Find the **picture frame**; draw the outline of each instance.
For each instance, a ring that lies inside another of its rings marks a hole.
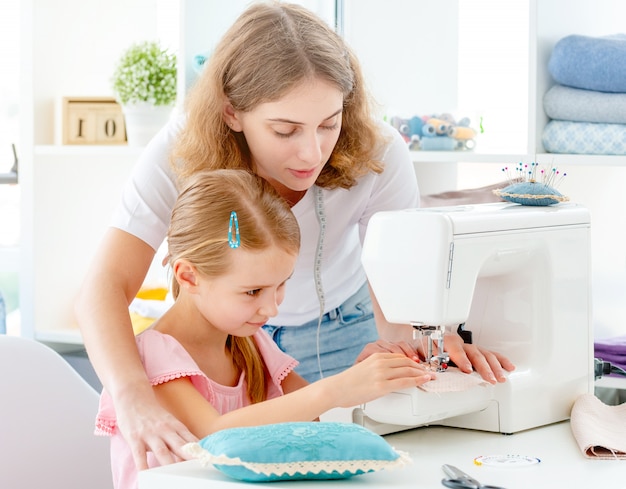
[[[67,145],[126,145],[127,141],[124,115],[120,104],[112,97],[62,97],[62,144]]]

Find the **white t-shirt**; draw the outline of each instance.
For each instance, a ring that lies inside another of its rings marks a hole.
[[[322,190],[326,223],[321,272],[321,282],[323,286],[326,312],[339,306],[365,283],[366,277],[360,262],[361,246],[370,216],[379,211],[418,207],[419,203],[419,191],[408,147],[397,131],[387,124],[381,124],[381,128],[391,139],[381,158],[386,168],[381,174],[370,173],[358,180],[358,184],[349,189]],[[165,238],[173,206],[178,194],[175,184],[175,177],[169,165],[168,157],[175,137],[183,123],[183,118],[172,121],[157,134],[141,155],[123,192],[122,200],[112,220],[112,225],[143,240],[156,250]],[[292,209],[299,223],[301,232],[301,247],[295,270],[287,285],[285,298],[279,309],[279,314],[270,323],[277,326],[296,326],[317,318],[320,308],[313,273],[320,227],[316,211],[315,192],[313,187]]]

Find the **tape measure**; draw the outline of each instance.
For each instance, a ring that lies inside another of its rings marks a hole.
[[[536,457],[520,455],[514,455],[509,454],[505,455],[495,455],[481,456],[474,458],[474,464],[478,466],[490,466],[504,468],[524,467],[540,463],[540,459]]]

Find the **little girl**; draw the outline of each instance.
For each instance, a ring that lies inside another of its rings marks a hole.
[[[394,390],[417,386],[431,380],[432,375],[413,359],[400,354],[377,353],[341,373],[310,384],[293,371],[298,362],[280,350],[261,327],[277,312],[296,262],[300,244],[300,234],[298,224],[288,205],[264,180],[244,170],[216,170],[201,172],[190,178],[173,209],[168,235],[169,261],[173,275],[172,288],[175,303],[154,325],[136,338],[142,361],[160,403],[200,438],[225,428],[294,421],[312,421],[333,407],[349,407],[366,402]],[[96,423],[96,434],[111,436],[112,471],[116,489],[129,489],[137,486],[137,471],[131,450],[118,429],[113,403],[107,392],[103,391]],[[150,468],[158,465],[157,458],[150,452],[148,458]]]

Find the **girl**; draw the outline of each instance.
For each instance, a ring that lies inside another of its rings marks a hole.
[[[298,373],[310,381],[340,372],[375,351],[393,351],[415,356],[417,351],[401,339],[412,332],[408,325],[389,325],[369,289],[360,261],[361,245],[370,218],[375,212],[419,206],[419,192],[408,148],[397,131],[373,118],[358,61],[339,36],[306,8],[284,3],[253,3],[235,22],[217,46],[187,98],[185,115],[166,126],[151,142],[136,165],[116,215],[89,270],[75,308],[86,348],[100,380],[115,401],[119,428],[128,440],[139,469],[146,466],[146,450],[156,453],[162,465],[172,461],[182,445],[195,437],[157,402],[137,354],[128,307],[142,283],[165,234],[181,181],[203,169],[244,168],[264,178],[290,205],[300,227],[302,246],[279,314],[265,328],[282,350],[299,360]],[[515,368],[505,357],[462,342],[456,333],[445,340],[451,359],[466,373],[475,368],[489,383],[505,382],[504,370]]]
[[[168,234],[169,262],[173,275],[172,287],[175,303],[153,326],[136,338],[144,367],[160,404],[185,424],[198,439],[224,428],[291,421],[312,421],[330,408],[354,406],[395,390],[423,384],[433,375],[407,356],[395,353],[377,353],[343,372],[310,385],[294,371],[297,361],[281,351],[262,328],[268,319],[275,316],[285,294],[286,284],[293,272],[300,244],[299,226],[288,205],[262,179],[242,170],[216,170],[195,173],[175,204]],[[137,486],[137,471],[130,448],[118,430],[112,400],[106,391],[102,395],[96,433],[111,435],[112,470],[116,489],[129,489]],[[149,453],[149,467],[160,465],[155,457]]]

